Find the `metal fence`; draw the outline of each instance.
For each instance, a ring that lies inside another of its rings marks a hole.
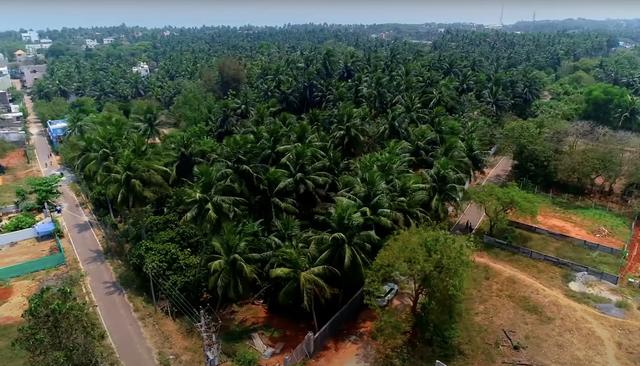
[[[298,364],[311,357],[316,352],[321,350],[330,337],[336,334],[344,326],[345,322],[353,318],[364,304],[364,288],[361,288],[315,335],[310,332],[306,335],[303,341],[295,348],[291,354],[285,356],[283,364],[286,366],[290,366]]]
[[[619,276],[615,275],[584,265],[546,254],[524,247],[519,246],[485,235],[484,238],[484,243],[518,254],[534,259],[542,260],[557,266],[566,268],[578,272],[585,272],[596,277],[613,284],[618,284]]]
[[[540,227],[516,221],[509,220],[510,225],[523,230],[549,236],[555,239],[571,242],[572,244],[580,246],[589,250],[598,251],[618,256],[624,252],[624,249],[619,249],[610,247],[593,242],[577,238],[545,229]]]
[[[55,238],[55,239],[58,252],[47,256],[23,262],[18,264],[0,268],[0,280],[5,281],[11,278],[18,277],[30,273],[52,268],[65,264],[65,257],[62,245],[58,237]]]

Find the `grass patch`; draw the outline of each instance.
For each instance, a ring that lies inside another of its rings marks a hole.
[[[529,297],[520,295],[515,298],[514,301],[515,304],[524,311],[532,315],[536,316],[545,320],[550,320],[552,319],[544,310],[541,305],[533,301]]]
[[[566,241],[557,240],[548,236],[534,233],[515,228],[512,240],[513,244],[523,246],[540,252],[571,261],[607,272],[613,274],[617,274],[624,261],[622,257],[602,252],[589,250]]]
[[[550,198],[546,195],[537,194],[540,207],[562,214],[575,217],[586,225],[585,230],[592,232],[604,226],[610,232],[612,236],[626,243],[630,238],[632,233],[630,227],[631,223],[631,219],[608,209],[596,206],[588,201],[578,202],[568,199],[558,197]]]
[[[597,304],[611,303],[611,299],[601,296],[593,294],[580,292],[576,292],[569,289],[565,293],[568,297],[579,303],[584,304],[589,306],[593,306]]]
[[[0,325],[0,358],[2,364],[7,365],[16,366],[27,365],[27,353],[24,351],[11,345],[12,341],[17,337],[19,324],[11,324],[9,325]]]
[[[615,302],[615,306],[621,309],[628,310],[630,310],[632,306],[630,302],[626,300],[618,300]]]

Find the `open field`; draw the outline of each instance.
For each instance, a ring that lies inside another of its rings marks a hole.
[[[535,218],[521,217],[515,213],[511,216],[515,220],[574,237],[618,249],[623,248],[631,236],[630,219],[616,213],[595,207],[583,207],[557,199],[552,200],[545,196],[538,195],[540,205],[539,214]]]
[[[589,250],[569,242],[555,239],[545,235],[534,233],[519,229],[515,229],[515,233],[512,240],[513,244],[522,246],[547,254],[571,261],[614,274],[618,273],[624,261],[622,257],[597,251]]]
[[[465,309],[461,325],[461,336],[458,342],[462,355],[446,364],[451,365],[496,365],[516,359],[529,361],[533,365],[635,365],[640,364],[640,324],[637,310],[629,309],[627,320],[614,319],[601,314],[591,307],[577,301],[579,297],[565,286],[566,271],[550,265],[496,250],[478,253],[470,281],[470,288],[464,302]],[[502,329],[515,331],[510,335],[524,347],[522,351],[514,351],[507,343]]]
[[[25,150],[21,148],[17,148],[7,154],[4,158],[0,159],[0,164],[6,168],[5,174],[0,176],[0,206],[10,205],[14,203],[16,198],[15,193],[16,188],[25,187],[25,179],[34,176],[39,176],[40,173],[32,157],[30,164],[25,155]]]
[[[57,250],[54,239],[41,240],[32,239],[21,241],[17,243],[4,246],[0,248],[0,267],[4,267],[24,262],[30,260],[43,257],[55,253]]]

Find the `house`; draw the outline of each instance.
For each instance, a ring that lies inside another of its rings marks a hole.
[[[1,52],[0,54],[0,68],[1,66],[5,66],[7,65],[7,61],[5,57]]]
[[[95,48],[98,44],[97,40],[95,39],[85,39],[85,48],[91,49]]]
[[[5,91],[11,87],[11,79],[8,68],[7,66],[4,66],[0,67],[0,92]]]
[[[107,38],[103,38],[103,44],[106,45],[113,43],[116,40],[112,37],[105,37]]]
[[[30,30],[24,33],[21,33],[22,41],[27,42],[38,42],[39,40],[39,35],[37,31]]]
[[[49,39],[43,39],[38,42],[39,43],[26,44],[26,52],[30,55],[34,55],[38,53],[38,50],[45,50],[52,46],[52,41]]]
[[[54,147],[57,147],[63,138],[66,134],[68,126],[66,118],[62,120],[51,120],[47,121],[47,132],[51,140]]]
[[[16,51],[15,50],[14,55],[16,59],[16,62],[20,63],[26,61],[27,59],[27,53],[24,51],[20,49]]]
[[[133,67],[132,70],[134,73],[138,73],[141,77],[145,77],[149,75],[150,73],[149,67],[147,63],[143,62],[139,62],[137,66]]]
[[[28,66],[21,66],[20,69],[21,78],[23,87],[31,88],[36,80],[43,78],[45,73],[46,73],[47,65],[30,65]]]

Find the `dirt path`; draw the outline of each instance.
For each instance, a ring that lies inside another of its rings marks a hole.
[[[601,339],[601,343],[604,348],[608,365],[613,366],[617,366],[621,365],[616,356],[618,351],[614,341],[618,335],[610,333],[609,329],[600,322],[602,320],[610,320],[640,325],[638,322],[613,318],[608,317],[587,306],[578,303],[568,298],[559,290],[548,287],[538,281],[527,274],[516,269],[508,265],[495,260],[483,253],[475,254],[475,261],[488,266],[499,272],[504,273],[516,278],[529,286],[537,289],[564,306],[574,309],[576,314],[584,319],[590,326],[596,335]]]
[[[474,231],[480,224],[485,215],[483,207],[472,202],[467,206],[450,231],[462,233],[468,232],[466,226],[467,222]],[[499,184],[504,183],[510,172],[513,164],[513,160],[510,157],[505,156],[501,157],[495,157],[499,159],[496,165],[488,170],[485,177],[482,181],[475,183],[471,185],[483,185],[488,182],[490,183]]]

